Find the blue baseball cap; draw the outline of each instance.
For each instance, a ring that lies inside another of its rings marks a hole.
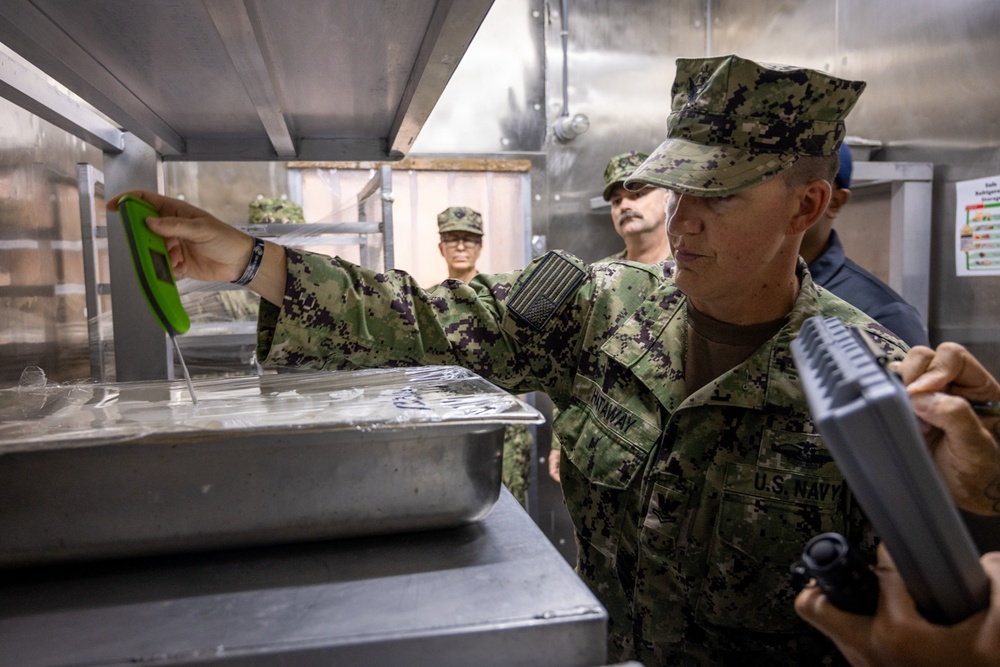
[[[850,189],[853,163],[852,155],[848,146],[845,142],[841,144],[838,155],[839,155],[840,166],[834,182],[837,187],[845,189]]]

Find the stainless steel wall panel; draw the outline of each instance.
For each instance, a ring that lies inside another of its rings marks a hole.
[[[840,34],[845,55],[839,73],[868,80],[869,86],[849,120],[849,131],[885,143],[874,159],[890,161],[929,162],[935,164],[930,266],[931,274],[929,329],[932,343],[953,339],[968,345],[996,373],[1000,373],[1000,328],[996,314],[1000,309],[1000,276],[957,277],[955,265],[955,182],[1000,174],[1000,117],[995,113],[996,91],[1000,86],[1000,42],[995,38],[1000,28],[1000,4],[991,0],[967,0],[946,6],[929,0],[872,3],[861,0],[840,0]]]
[[[544,141],[546,129],[545,48],[545,3],[541,0],[505,0],[494,4],[413,146],[414,153],[476,154],[506,152],[539,151]]]
[[[861,78],[870,83],[851,119],[851,132],[881,140],[891,149],[897,145],[918,145],[929,151],[952,144],[956,146],[1000,145],[1000,118],[988,110],[996,104],[995,95],[1000,48],[996,35],[1000,22],[1000,4],[992,0],[964,0],[946,5],[932,0],[901,0],[893,2],[867,2],[863,0],[839,0],[842,60],[834,71],[839,75]],[[890,154],[878,159],[903,160]]]
[[[631,150],[651,152],[665,137],[665,122],[670,109],[670,93],[677,57],[703,55],[705,47],[705,1],[689,0],[667,3],[643,2],[622,3],[590,0],[568,2],[568,76],[570,113],[585,113],[590,119],[590,130],[569,143],[561,144],[549,133],[546,141],[549,215],[548,246],[567,250],[589,261],[598,260],[622,249],[624,244],[614,231],[608,210],[591,211],[590,200],[603,190],[602,173],[607,162],[613,155]],[[557,3],[550,3],[546,32],[546,51],[548,94],[548,120],[551,125],[562,111],[562,53],[560,37],[561,24]]]
[[[736,0],[709,0],[711,11],[711,24],[710,55],[738,54],[744,57],[769,62],[793,64],[833,72],[838,51],[838,1],[758,0],[751,2]]]

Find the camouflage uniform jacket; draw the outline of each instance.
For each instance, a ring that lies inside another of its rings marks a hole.
[[[404,272],[377,274],[339,260],[288,250],[289,275],[282,309],[262,304],[257,356],[270,364],[347,368],[428,363],[462,365],[515,393],[545,390],[562,410],[554,426],[562,443],[561,484],[578,539],[578,572],[609,611],[609,661],[636,659],[646,664],[724,664],[813,665],[833,662],[836,650],[795,616],[787,571],[808,539],[824,531],[839,531],[854,541],[871,540],[870,530],[813,427],[788,348],[805,318],[822,313],[865,328],[893,358],[901,358],[904,344],[861,312],[813,284],[804,263],[800,263],[801,290],[786,325],[747,360],[688,397],[683,378],[687,331],[686,298],[672,283],[672,263],[648,265],[625,262],[588,265],[568,255],[551,252],[511,275],[479,275],[474,281],[426,293]]]
[[[618,260],[625,260],[627,253],[627,248],[612,255],[599,260],[597,262],[606,262]]]

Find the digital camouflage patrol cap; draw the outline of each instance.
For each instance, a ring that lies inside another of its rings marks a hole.
[[[450,207],[437,215],[439,233],[458,231],[462,231],[472,233],[478,235],[483,235],[483,224],[482,217],[479,213],[472,209],[467,207]]]
[[[604,171],[604,179],[605,187],[603,191],[603,197],[605,201],[609,201],[612,190],[617,186],[622,184],[628,176],[648,158],[648,154],[633,151],[611,157]]]
[[[844,120],[865,87],[865,82],[840,79],[816,70],[781,65],[757,63],[734,55],[709,58],[677,59],[677,75],[672,88],[672,112],[667,119],[667,139],[624,183],[632,191],[649,184],[699,196],[724,196],[763,182],[791,166],[799,156],[835,155],[845,135]]]
[[[250,224],[301,223],[305,223],[302,207],[284,197],[264,197],[260,195],[248,205],[248,219]]]

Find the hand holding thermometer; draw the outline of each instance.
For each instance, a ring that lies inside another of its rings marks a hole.
[[[127,240],[137,277],[145,298],[156,320],[172,340],[181,364],[192,402],[197,403],[189,373],[177,342],[176,335],[185,333],[190,327],[190,320],[181,302],[171,267],[164,239],[150,230],[146,224],[147,217],[158,217],[158,212],[150,203],[131,195],[124,195],[118,202]]]

